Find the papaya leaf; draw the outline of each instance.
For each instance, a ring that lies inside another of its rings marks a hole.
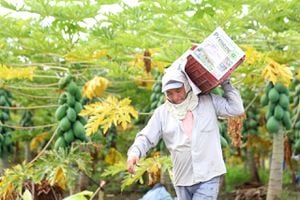
[[[0,65],[0,79],[6,80],[19,79],[27,79],[32,80],[34,75],[34,70],[36,69],[35,67],[19,68],[14,67],[9,67],[4,65]]]
[[[296,78],[299,80],[300,80],[300,69],[298,69],[297,72]]]
[[[271,58],[267,58],[266,61],[268,62],[267,66],[263,69],[262,74],[263,78],[267,81],[271,81],[275,86],[275,83],[280,82],[287,86],[289,85],[292,79],[292,73],[290,69],[284,65],[282,65],[278,63],[272,59]]]
[[[85,126],[88,135],[92,135],[98,130],[98,126],[102,128],[105,134],[109,128],[113,125],[118,126],[116,125],[121,125],[122,129],[126,129],[131,120],[132,117],[138,119],[138,112],[133,108],[135,107],[130,106],[131,101],[128,97],[120,101],[116,97],[110,96],[103,102],[97,102],[92,104],[86,105],[82,111],[81,111],[80,115],[85,116],[89,116],[88,122]]]
[[[25,200],[33,200],[31,192],[27,189],[26,189],[22,196],[22,199]]]
[[[104,177],[114,176],[122,172],[125,172],[127,169],[126,162],[124,160],[120,160],[120,161],[106,168],[105,169],[103,173],[102,172],[101,176]]]
[[[140,160],[138,165],[135,170],[135,174],[133,175],[127,173],[122,182],[121,189],[122,190],[123,190],[130,185],[131,185],[139,181],[139,182],[143,184],[145,182],[141,179],[146,172],[150,178],[151,177],[148,183],[150,184],[154,182],[157,178],[158,174],[158,171],[170,171],[172,166],[171,161],[169,156],[164,156],[158,157],[160,156],[153,156],[155,157],[151,157],[144,159]]]
[[[82,191],[82,192],[72,195],[63,199],[64,200],[86,200],[90,199],[87,197],[91,197],[93,194],[93,192],[89,191]]]

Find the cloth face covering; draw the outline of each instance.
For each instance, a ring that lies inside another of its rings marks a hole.
[[[198,98],[194,93],[190,91],[190,93],[189,91],[186,98],[182,103],[178,104],[174,104],[167,100],[166,102],[166,106],[167,110],[173,114],[177,119],[182,120],[184,119],[188,111],[193,111],[196,107],[198,104]]]

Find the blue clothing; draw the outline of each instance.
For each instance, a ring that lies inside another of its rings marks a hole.
[[[179,200],[216,200],[218,196],[219,186],[220,181],[220,177],[219,176],[205,182],[201,182],[197,184],[190,186],[176,186],[175,188],[178,199]]]
[[[169,193],[167,191],[164,186],[160,184],[156,184],[153,188],[146,193],[140,200],[173,200],[173,199]]]

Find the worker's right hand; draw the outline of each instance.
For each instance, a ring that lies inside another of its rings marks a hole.
[[[135,174],[135,164],[136,166],[139,161],[139,157],[133,156],[135,157],[132,157],[127,160],[127,169],[129,173],[134,174]]]

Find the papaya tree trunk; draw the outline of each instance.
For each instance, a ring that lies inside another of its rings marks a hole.
[[[26,155],[24,155],[26,162],[30,162],[32,158],[30,148],[30,141],[25,141],[24,144],[24,154]]]
[[[0,159],[0,173],[3,173],[6,168],[10,168],[8,167],[10,166],[8,157],[7,153],[4,153]]]
[[[292,157],[292,148],[291,144],[287,135],[285,135],[284,140],[284,160],[286,164],[290,169],[291,177],[292,184],[296,184],[296,170],[294,169],[291,157]]]
[[[15,143],[15,144],[14,160],[13,161],[14,165],[16,163],[20,163],[21,162],[21,158],[20,154],[21,156],[20,151],[20,144],[17,140]]]
[[[70,190],[70,195],[77,193],[81,191],[86,190],[89,185],[89,180],[87,176],[86,176],[84,172],[80,171],[78,176],[77,181],[75,185],[74,190],[73,188],[71,192]],[[80,144],[79,151],[82,152],[87,152],[91,150],[84,144],[82,144],[81,146]]]
[[[160,183],[164,185],[166,187],[167,191],[172,191],[173,189],[172,181],[170,177],[168,172],[167,171],[163,171],[163,168],[161,168],[160,175]],[[163,141],[160,141],[159,145],[160,155],[161,156],[167,155],[166,154],[166,149],[165,145]]]
[[[283,167],[284,152],[283,143],[283,136],[284,134],[282,129],[280,129],[277,133],[273,134],[272,156],[271,162],[270,173],[267,195],[267,200],[279,200],[281,199],[282,187]]]
[[[260,183],[260,179],[259,177],[258,170],[255,160],[253,153],[253,149],[250,147],[248,147],[246,151],[247,151],[247,158],[250,170],[251,182],[253,182]]]
[[[264,155],[260,156],[260,169],[265,170],[266,167],[265,166],[266,157],[267,156]]]

